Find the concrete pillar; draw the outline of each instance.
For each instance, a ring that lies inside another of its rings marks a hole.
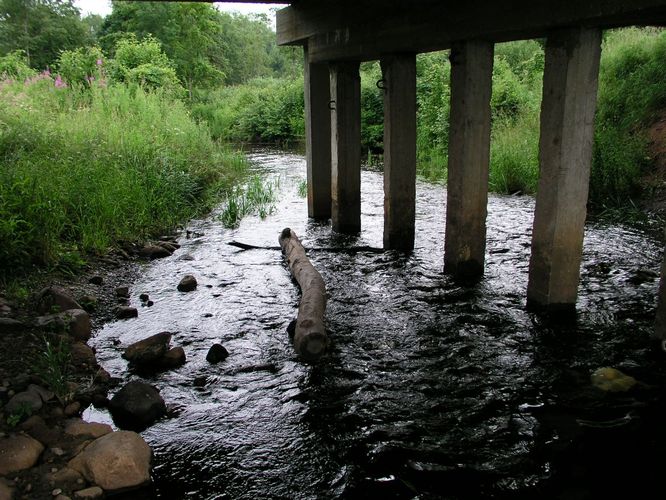
[[[416,54],[386,56],[381,62],[384,91],[384,248],[410,251],[414,248],[415,216],[416,144]]]
[[[462,279],[478,278],[483,274],[486,242],[486,225],[491,119],[490,101],[492,88],[493,44],[485,41],[468,41],[455,44],[451,50],[451,93],[446,222],[444,271]]]
[[[308,200],[308,216],[317,219],[327,219],[331,217],[331,125],[330,112],[328,107],[330,99],[330,86],[328,65],[321,63],[309,63],[307,46],[304,46],[304,82],[306,149]]]
[[[360,85],[359,62],[332,62],[330,69],[331,119],[331,154],[332,176],[331,184],[332,202],[332,225],[334,231],[353,234],[360,232],[361,205],[360,198],[361,130]]]
[[[601,43],[600,29],[580,29],[557,31],[547,40],[541,113],[539,152],[540,175],[533,228],[529,277],[527,295],[528,305],[551,309],[574,308],[577,297],[592,150]]]

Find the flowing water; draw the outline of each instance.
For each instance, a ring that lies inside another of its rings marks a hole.
[[[622,226],[587,226],[578,308],[575,318],[549,317],[525,311],[533,198],[490,195],[486,275],[477,286],[461,287],[442,274],[446,191],[439,186],[418,182],[416,238],[414,254],[315,251],[324,247],[382,246],[383,192],[381,172],[362,172],[362,234],[352,238],[334,234],[328,225],[308,221],[305,200],[298,195],[298,185],[306,174],[302,156],[267,151],[249,154],[254,169],[266,178],[279,179],[280,193],[275,212],[264,220],[248,216],[235,231],[223,228],[216,215],[192,222],[173,257],[148,264],[132,290],[132,302],[138,306],[140,293],[148,293],[156,305],[140,309],[139,318],[107,324],[93,339],[100,363],[116,378],[135,379],[120,356],[123,346],[164,330],[174,332],[172,345],[184,345],[188,361],[182,368],[148,377],[176,413],[141,433],[154,450],[154,495],[159,498],[509,498],[598,498],[601,493],[620,494],[660,484],[666,450],[663,412],[664,360],[650,341],[662,245],[645,235]],[[332,342],[331,354],[320,364],[308,365],[297,360],[285,329],[296,314],[299,295],[278,250],[241,250],[227,244],[231,240],[273,248],[283,227],[292,227],[302,240],[328,288],[327,324]],[[630,393],[604,393],[590,386],[590,372],[602,366],[615,366],[641,381]],[[212,366],[205,359],[209,346],[221,341],[231,354],[224,362]],[[177,281],[185,274],[195,274],[200,286],[192,293],[176,292]],[[109,419],[102,411],[90,409],[86,416],[96,420]]]

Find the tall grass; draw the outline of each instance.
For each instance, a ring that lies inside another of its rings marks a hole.
[[[236,186],[227,193],[226,200],[219,217],[225,227],[230,228],[236,228],[245,216],[256,213],[262,220],[273,213],[275,209],[275,202],[277,198],[277,191],[279,187],[279,180],[271,181],[263,180],[260,176],[255,175],[243,186]]]
[[[158,92],[145,92],[140,88],[121,85],[88,89],[57,88],[47,74],[27,82],[3,82],[0,86],[0,250],[0,277],[38,265],[51,265],[78,252],[103,252],[119,241],[141,239],[167,230],[209,206],[219,193],[227,189],[245,169],[245,163],[239,156],[216,144],[205,127],[194,122],[183,104]]]

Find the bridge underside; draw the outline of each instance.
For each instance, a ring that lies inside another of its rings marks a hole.
[[[666,0],[596,0],[586,1],[542,0],[503,2],[481,0],[453,1],[419,0],[300,0],[277,12],[277,43],[304,46],[309,213],[314,218],[331,218],[336,232],[360,232],[360,111],[359,62],[379,59],[383,71],[385,171],[385,248],[410,251],[414,243],[416,155],[416,97],[415,54],[450,48],[451,72],[451,101],[444,271],[465,279],[481,277],[484,270],[490,134],[490,107],[494,42],[543,37],[546,41],[539,151],[540,177],[533,229],[527,304],[552,309],[575,307],[579,277],[592,149],[602,30],[625,25],[666,25]],[[658,329],[658,335],[666,339],[666,327]]]

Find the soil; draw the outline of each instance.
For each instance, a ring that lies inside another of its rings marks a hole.
[[[649,151],[653,166],[651,170],[645,174],[641,180],[640,184],[643,195],[640,201],[640,206],[643,210],[658,215],[661,219],[666,219],[666,110],[664,110],[647,130],[647,134],[649,139]]]

